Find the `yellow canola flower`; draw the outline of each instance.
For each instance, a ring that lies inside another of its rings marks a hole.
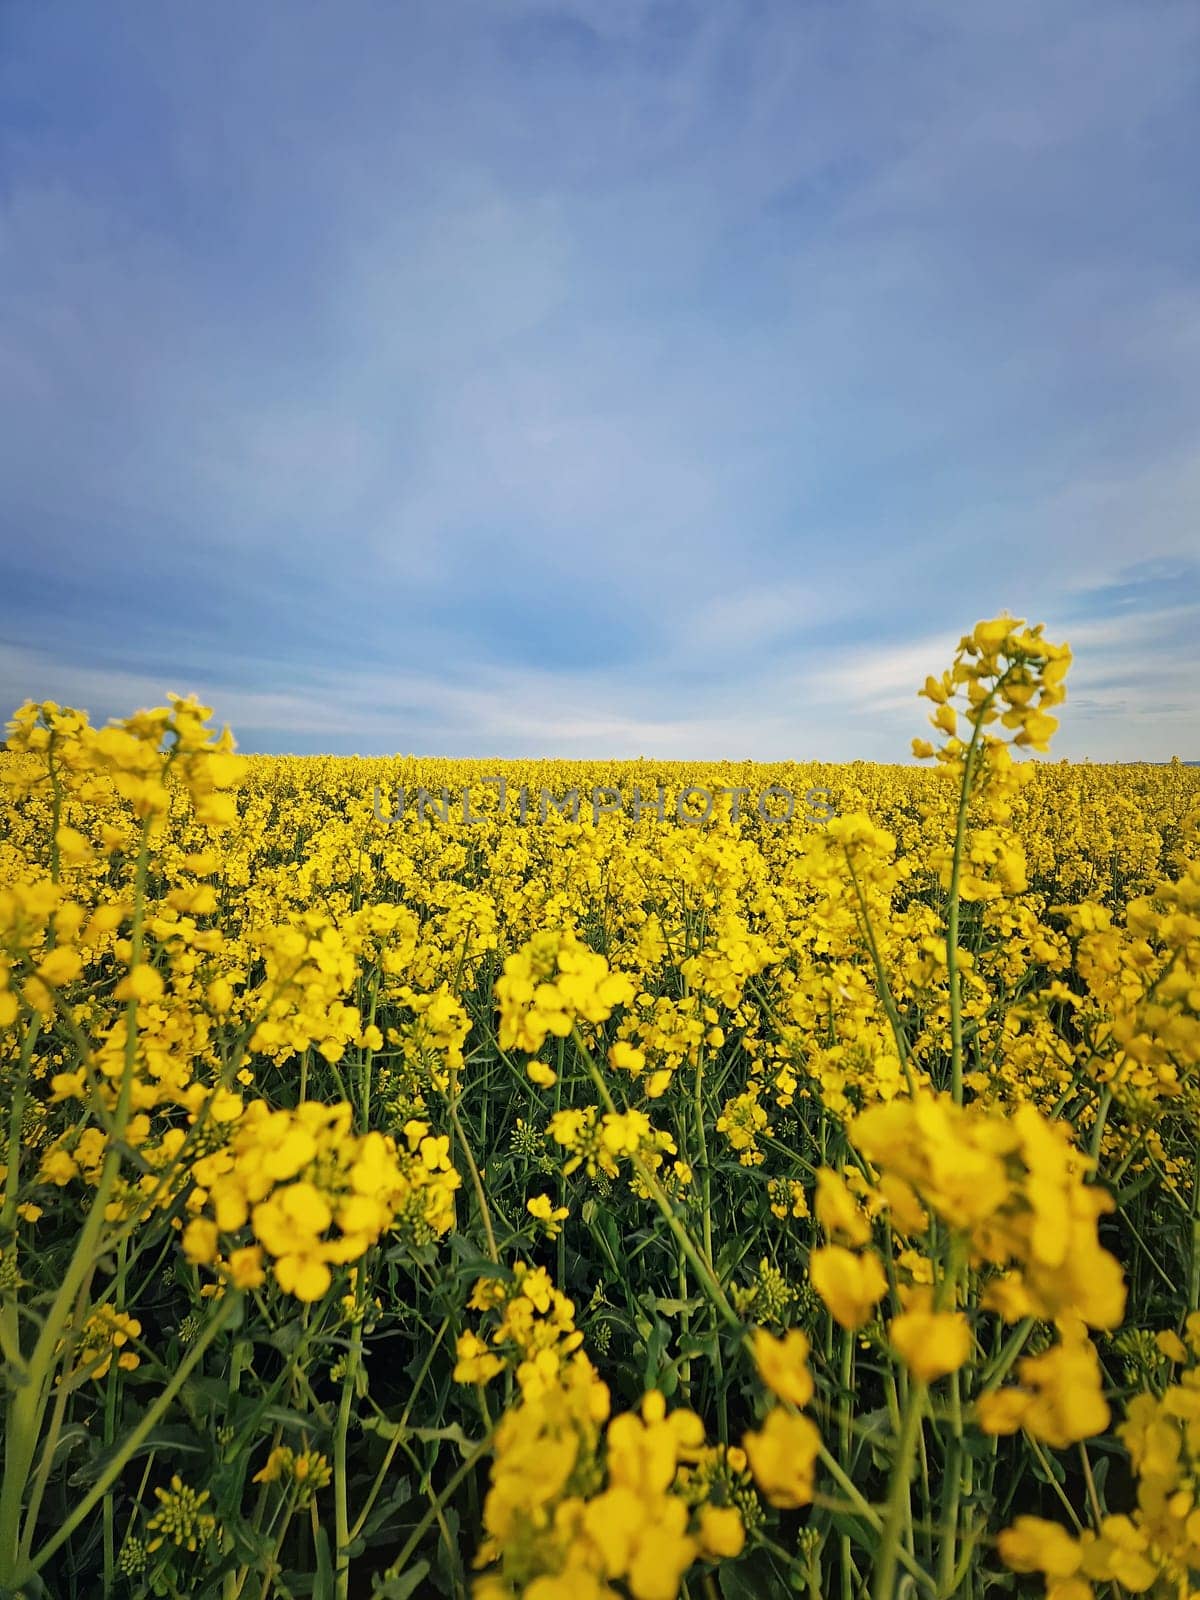
[[[552,1239],[557,1237],[562,1230],[562,1222],[570,1215],[567,1207],[555,1207],[550,1195],[542,1194],[531,1198],[526,1205],[527,1212],[537,1221],[541,1223],[546,1236]]]
[[[840,1173],[828,1168],[822,1168],[817,1172],[814,1212],[818,1220],[831,1237],[839,1235],[852,1246],[860,1246],[869,1243],[871,1236],[870,1224]]]
[[[932,1382],[957,1370],[965,1364],[971,1353],[972,1341],[969,1323],[964,1313],[932,1310],[932,1293],[927,1290],[912,1295],[906,1309],[888,1323],[888,1340],[914,1376],[925,1382]]]
[[[82,958],[77,950],[67,947],[58,947],[47,954],[38,965],[37,974],[45,982],[55,987],[59,987],[75,980],[82,970]]]
[[[698,1531],[699,1553],[704,1559],[715,1562],[724,1559],[734,1559],[742,1553],[745,1545],[745,1525],[741,1514],[735,1507],[707,1505],[701,1506]]]
[[[753,798],[694,829],[631,818],[628,797],[644,766],[516,763],[514,783],[620,786],[627,809],[602,825],[509,826],[492,804],[480,826],[372,825],[372,777],[413,783],[412,765],[325,758],[251,758],[240,774],[202,706],[175,701],[103,731],[51,701],[22,708],[0,768],[12,797],[0,846],[0,1026],[13,1063],[37,1024],[12,1208],[47,1236],[88,1202],[113,1151],[111,1119],[127,1086],[118,1175],[103,1209],[109,1227],[172,1224],[208,1295],[265,1287],[343,1316],[342,1283],[377,1243],[431,1246],[454,1226],[458,1178],[439,1119],[452,1096],[490,1095],[507,1070],[493,1047],[528,1052],[531,1081],[563,1090],[508,1161],[490,1105],[479,1168],[498,1221],[552,1238],[565,1219],[548,1155],[557,1150],[572,1203],[645,1231],[655,1215],[638,1173],[647,1167],[690,1228],[672,1134],[713,1189],[714,1256],[737,1226],[750,1249],[794,1274],[771,1303],[766,1268],[738,1313],[780,1328],[798,1312],[789,1286],[812,1244],[812,1287],[843,1327],[865,1328],[893,1282],[902,1308],[871,1346],[929,1383],[971,1360],[971,1330],[990,1348],[998,1319],[1056,1324],[1058,1342],[988,1395],[966,1382],[967,1420],[1008,1438],[996,1459],[1021,1463],[1033,1439],[1060,1450],[1110,1429],[1133,1469],[1128,1509],[1073,1534],[1017,1523],[998,1551],[1015,1570],[1043,1573],[1054,1600],[1107,1592],[1189,1592],[1200,1566],[1198,1324],[1164,1299],[1140,1343],[1103,1344],[1107,1375],[1082,1327],[1115,1331],[1126,1315],[1122,1231],[1143,1209],[1186,1202],[1200,1093],[1200,770],[1024,760],[1054,736],[1070,655],[1014,617],[981,622],[924,690],[940,740],[913,744],[936,768],[678,765],[670,784],[832,784],[841,814],[820,828],[760,826]],[[583,1350],[620,1323],[574,1307],[542,1268],[480,1285],[455,1356],[459,1382],[515,1379],[497,1430],[480,1595],[535,1600],[698,1589],[685,1562],[734,1556],[763,1508],[696,1453],[695,1424],[653,1399],[607,1430],[609,1394]],[[757,1372],[777,1404],[746,1441],[761,1489],[781,1508],[812,1497],[815,1454],[797,1409],[813,1398],[804,1334],[752,1333]],[[813,1181],[807,1134],[816,1119],[857,1158]],[[334,1062],[356,1106],[284,1109],[301,1078],[322,1094]],[[572,1033],[606,1066],[618,1110],[591,1104]],[[948,1093],[953,965],[965,1047],[961,1105]],[[954,879],[957,790],[976,733],[966,829]],[[899,1045],[877,984],[865,915],[904,1028]],[[968,1294],[936,1312],[931,1291],[954,1262]],[[965,910],[954,951],[941,913],[953,878]],[[458,761],[437,769],[452,791],[492,768]],[[132,893],[143,835],[151,857],[144,905]],[[1106,1387],[1137,1393],[1113,1431]],[[97,1352],[130,1365],[137,1334]],[[478,1006],[502,960],[493,1020]],[[949,1423],[937,1406],[923,1424],[930,1443]],[[361,1131],[362,1083],[379,1133]],[[237,818],[216,851],[206,829]],[[47,756],[63,792],[56,813]]]
[[[273,1110],[257,1099],[244,1106],[239,1096],[220,1089],[210,1099],[210,1127],[225,1129],[227,1142],[195,1162],[192,1170],[202,1205],[213,1214],[196,1217],[185,1228],[182,1244],[190,1260],[211,1265],[217,1258],[222,1239],[249,1226],[281,1289],[306,1303],[322,1298],[332,1284],[332,1269],[357,1260],[399,1219],[416,1242],[438,1238],[454,1223],[454,1195],[461,1181],[450,1160],[448,1138],[431,1134],[427,1123],[414,1118],[404,1126],[402,1146],[377,1132],[352,1134],[350,1105],[304,1102],[293,1110]],[[254,1287],[261,1265],[261,1256],[238,1254],[255,1246],[236,1247],[230,1258],[232,1274]]]
[[[1011,1434],[1022,1428],[1036,1438],[1059,1450],[1106,1431],[1111,1413],[1103,1392],[1104,1380],[1098,1354],[1080,1326],[1067,1324],[1059,1343],[1043,1354],[1024,1358],[1018,1363],[1019,1388],[1008,1387],[980,1396],[975,1407],[980,1428],[990,1434]]]
[[[799,1408],[806,1407],[813,1397],[814,1383],[807,1363],[812,1349],[807,1336],[801,1329],[791,1328],[782,1339],[777,1338],[765,1328],[754,1328],[751,1338],[752,1350],[761,1380],[776,1396]]]
[[[131,968],[125,977],[119,982],[114,991],[114,998],[121,1000],[134,1000],[140,1002],[151,1002],[160,998],[165,990],[162,976],[153,966],[143,963]]]
[[[775,1408],[769,1412],[761,1430],[748,1432],[743,1439],[743,1446],[757,1485],[770,1503],[782,1509],[793,1509],[811,1503],[815,1485],[815,1467],[821,1444],[819,1429],[809,1418]]]
[[[869,1321],[875,1307],[887,1291],[887,1278],[879,1258],[872,1252],[857,1254],[841,1246],[826,1246],[813,1251],[810,1257],[809,1271],[812,1284],[838,1323],[848,1330],[857,1330]]]
[[[1051,1578],[1070,1578],[1080,1569],[1081,1555],[1078,1543],[1061,1525],[1036,1516],[1025,1515],[1017,1518],[1011,1526],[1000,1533],[997,1540],[998,1551],[1004,1563],[1014,1571],[1024,1573],[1040,1572]]]

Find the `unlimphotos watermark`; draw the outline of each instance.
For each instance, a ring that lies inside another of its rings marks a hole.
[[[785,786],[769,785],[756,794],[749,786],[721,786],[714,789],[692,784],[678,792],[671,808],[667,789],[660,783],[652,800],[636,785],[629,800],[613,785],[597,785],[587,794],[574,787],[559,797],[543,786],[534,797],[524,783],[516,789],[515,819],[518,825],[545,824],[553,812],[559,819],[577,823],[590,806],[592,825],[597,825],[602,816],[625,814],[627,807],[635,822],[652,815],[659,823],[699,828],[717,815],[736,823],[744,816],[755,816],[769,826],[784,826],[798,821],[815,826],[837,815],[829,789],[811,786],[801,797]],[[394,798],[395,811],[385,815],[379,784],[373,790],[374,817],[380,823],[396,824],[408,816],[421,823],[432,821],[473,826],[509,818],[510,783],[501,775],[479,778],[480,785],[496,785],[498,802],[495,811],[473,811],[471,785],[464,785],[460,792],[440,788],[437,793],[418,786],[410,804],[404,785],[398,788]],[[729,797],[728,811],[717,806],[721,796]],[[797,818],[797,799],[804,807]]]

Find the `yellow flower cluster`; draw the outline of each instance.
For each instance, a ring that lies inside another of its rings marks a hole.
[[[498,1039],[501,1050],[518,1050],[533,1056],[550,1036],[566,1038],[579,1023],[598,1024],[607,1021],[615,1007],[630,1003],[636,991],[628,977],[610,971],[607,960],[584,945],[570,929],[540,933],[504,961],[504,970],[494,986],[499,1013]],[[555,1072],[544,1062],[532,1060],[526,1066],[531,1080],[546,1088],[555,1083]]]
[[[432,1135],[427,1124],[415,1120],[405,1126],[403,1146],[376,1131],[357,1136],[351,1132],[352,1107],[346,1102],[329,1106],[304,1101],[293,1111],[272,1109],[255,1099],[232,1124],[229,1140],[191,1166],[195,1186],[187,1202],[194,1215],[183,1232],[183,1249],[191,1262],[221,1267],[236,1287],[252,1287],[262,1280],[262,1257],[270,1258],[275,1280],[283,1291],[305,1302],[320,1299],[331,1286],[331,1266],[356,1261],[389,1228],[399,1226],[420,1242],[444,1234],[454,1223],[454,1194],[461,1180],[449,1161],[449,1139]],[[248,1226],[256,1243],[234,1248],[226,1261],[219,1253]]]
[[[647,1392],[638,1411],[609,1418],[610,1394],[581,1352],[562,1368],[557,1384],[523,1392],[520,1403],[506,1412],[496,1432],[492,1479],[484,1509],[485,1540],[476,1564],[492,1568],[474,1585],[475,1600],[579,1600],[614,1600],[623,1593],[635,1600],[674,1600],[692,1563],[738,1556],[746,1539],[743,1518],[735,1505],[696,1500],[694,1467],[708,1454],[703,1423],[695,1413],[683,1408],[668,1413],[662,1393]],[[723,1481],[711,1474],[709,1485]]]
[[[965,758],[967,747],[958,739],[958,715],[954,701],[961,693],[966,699],[965,715],[975,732],[999,722],[1012,733],[1011,744],[1044,752],[1059,722],[1049,711],[1065,699],[1064,682],[1072,660],[1070,648],[1045,641],[1041,624],[1027,629],[1023,620],[1005,616],[979,623],[972,633],[962,638],[952,667],[939,678],[928,677],[921,693],[937,707],[930,720],[935,730],[948,736],[938,758],[953,766]],[[934,749],[924,741],[914,740],[913,751],[920,759],[934,755]]]
[[[175,1474],[167,1488],[157,1487],[154,1491],[160,1507],[149,1520],[148,1527],[154,1536],[147,1545],[148,1552],[153,1553],[167,1543],[194,1553],[208,1541],[216,1531],[217,1522],[214,1514],[206,1508],[211,1496],[209,1490],[197,1491]]]
[[[649,1171],[658,1171],[665,1157],[676,1154],[677,1146],[670,1135],[653,1127],[647,1114],[635,1109],[622,1113],[612,1111],[601,1115],[596,1105],[558,1111],[551,1116],[548,1130],[552,1139],[570,1153],[561,1170],[568,1176],[582,1166],[593,1178],[599,1171],[611,1179],[619,1177],[621,1159],[631,1159]],[[686,1164],[676,1161],[673,1172],[680,1182],[686,1183],[690,1176]],[[640,1188],[635,1177],[634,1188]]]
[[[110,798],[123,802],[137,819],[161,823],[171,807],[173,780],[187,792],[195,822],[206,827],[228,828],[237,820],[234,799],[227,791],[243,776],[243,763],[233,753],[233,739],[227,728],[218,736],[206,725],[213,713],[194,699],[171,695],[169,706],[143,712],[99,730],[92,728],[85,714],[50,701],[24,703],[9,724],[8,750],[47,758],[13,771],[9,780],[20,793],[52,789],[58,802],[66,795],[94,806]],[[63,820],[66,836],[56,833],[54,845],[81,866],[90,862],[93,848],[86,835]],[[128,838],[119,827],[107,826],[95,844],[107,853],[124,847]]]
[[[316,912],[299,914],[291,923],[264,932],[254,941],[265,970],[265,1003],[249,1041],[249,1050],[279,1060],[288,1060],[313,1045],[328,1062],[340,1061],[349,1042],[362,1039],[361,1018],[356,1006],[345,1004],[341,998],[352,986],[357,974],[357,961],[343,934]]]
[[[1118,1327],[1124,1314],[1125,1288],[1119,1263],[1099,1243],[1097,1220],[1114,1206],[1105,1189],[1085,1182],[1092,1163],[1076,1149],[1064,1124],[1047,1120],[1032,1106],[1022,1106],[1010,1118],[981,1107],[955,1105],[947,1096],[921,1094],[872,1108],[855,1118],[848,1129],[853,1145],[881,1173],[880,1198],[904,1233],[921,1231],[922,1207],[966,1241],[972,1263],[1000,1271],[985,1289],[984,1304],[1011,1322],[1029,1316],[1052,1320],[1075,1316],[1094,1328]]]
[[[331,1480],[332,1469],[329,1461],[322,1453],[307,1449],[297,1452],[292,1447],[283,1445],[272,1448],[265,1464],[253,1478],[256,1483],[282,1482],[292,1488],[300,1505],[307,1504],[319,1490],[327,1486]]]
[[[106,1377],[115,1362],[118,1369],[129,1372],[140,1365],[139,1353],[129,1347],[131,1340],[138,1339],[143,1332],[140,1320],[105,1303],[89,1316],[84,1324],[74,1358],[76,1367],[86,1376],[98,1381]]]
[[[976,1408],[978,1422],[983,1432],[996,1435],[1015,1433],[1021,1427],[1034,1437],[1060,1449],[1105,1431],[1111,1415],[1104,1394],[1104,1379],[1097,1353],[1078,1320],[1066,1319],[1061,1323],[1062,1342],[1042,1354],[1023,1358],[1018,1365],[1019,1386],[1008,1386],[979,1396]]]
[[[1162,1393],[1137,1394],[1126,1406],[1126,1418],[1116,1432],[1127,1450],[1136,1480],[1136,1506],[1128,1513],[1106,1515],[1074,1537],[1058,1524],[1033,1516],[1020,1517],[998,1537],[1000,1557],[1016,1572],[1043,1574],[1051,1600],[1092,1600],[1096,1585],[1114,1584],[1132,1593],[1192,1594],[1200,1559],[1200,1405],[1200,1313],[1189,1314],[1184,1338],[1169,1330],[1158,1335],[1158,1348],[1168,1360],[1187,1367]],[[1108,1416],[1089,1432],[1101,1432]]]
[[[517,1263],[511,1281],[486,1277],[477,1284],[469,1303],[495,1319],[488,1341],[469,1331],[459,1336],[455,1377],[460,1382],[486,1383],[507,1366],[515,1371],[521,1401],[506,1412],[495,1434],[495,1463],[483,1518],[488,1537],[480,1551],[479,1565],[498,1562],[501,1568],[476,1584],[476,1600],[519,1594],[538,1600],[560,1600],[575,1593],[615,1596],[611,1583],[623,1580],[634,1600],[674,1600],[683,1574],[697,1557],[738,1554],[745,1534],[735,1506],[714,1504],[684,1472],[704,1456],[704,1428],[699,1418],[686,1409],[667,1414],[662,1394],[647,1394],[639,1411],[609,1419],[610,1395],[582,1350],[583,1336],[574,1325],[574,1304],[558,1290],[545,1270]]]
[[[575,1304],[555,1287],[547,1271],[517,1262],[511,1280],[483,1277],[476,1285],[469,1303],[472,1309],[495,1315],[496,1323],[487,1342],[469,1330],[459,1336],[454,1377],[459,1382],[486,1383],[508,1365],[514,1370],[522,1392],[530,1398],[556,1383],[564,1366],[583,1343],[583,1334],[574,1326]]]

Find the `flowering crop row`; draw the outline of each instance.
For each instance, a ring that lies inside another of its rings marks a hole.
[[[0,1596],[452,1596],[535,1600],[907,1596],[1200,1594],[1200,771],[1045,762],[1071,657],[1007,616],[980,624],[924,689],[935,739],[913,741],[924,766],[714,763],[533,763],[238,757],[205,708],[181,699],[102,729],[53,702],[21,707],[0,763],[0,1073],[5,1134],[0,1212],[0,1316],[5,1444],[0,1483]],[[658,808],[545,806],[538,828],[515,828],[486,803],[467,825],[377,814],[379,793],[475,793],[500,779],[517,794],[815,794],[830,802],[803,828],[722,803],[694,827],[662,827]]]

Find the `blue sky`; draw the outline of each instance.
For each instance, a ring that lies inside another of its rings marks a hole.
[[[1056,754],[1114,759],[1200,757],[1200,223],[1193,168],[1200,143],[1200,8],[1151,0],[1016,0],[979,5],[809,0],[457,0],[4,2],[0,9],[0,703],[52,696],[107,718],[194,688],[250,749],[451,754],[903,759],[925,721],[914,691],[976,620],[1006,608],[1071,641],[1077,657]]]

